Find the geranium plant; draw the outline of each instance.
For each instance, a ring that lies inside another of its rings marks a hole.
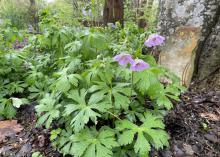
[[[85,53],[81,51],[86,45],[88,41],[78,37],[81,46],[70,56],[78,59],[80,67],[73,70],[69,64],[60,68],[58,73],[55,74],[57,81],[53,82],[50,87],[50,91],[40,102],[36,108],[37,112],[40,117],[38,123],[40,125],[44,124],[48,128],[54,128],[51,133],[51,139],[55,147],[64,154],[69,154],[78,157],[100,157],[123,156],[148,156],[152,146],[153,148],[160,149],[169,145],[168,142],[169,136],[164,129],[163,119],[164,111],[171,109],[172,105],[171,99],[177,100],[182,88],[178,83],[178,79],[156,64],[154,59],[150,56],[140,55],[132,55],[126,52],[120,53],[113,57],[108,53],[102,54],[96,51],[97,58],[91,60],[84,56]],[[148,47],[160,45],[164,43],[164,38],[159,36],[151,36],[145,43]],[[169,78],[172,83],[166,84],[160,82],[161,77]],[[102,49],[102,51],[110,51],[107,49]]]

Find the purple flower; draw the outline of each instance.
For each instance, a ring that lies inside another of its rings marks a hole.
[[[28,38],[24,38],[23,42],[19,42],[19,41],[17,38],[13,44],[13,48],[16,49],[21,49],[25,47],[27,44],[28,46]]]
[[[121,65],[127,65],[128,63],[132,64],[134,61],[131,55],[129,54],[122,53],[120,54],[115,56],[114,59],[116,61]]]
[[[151,66],[149,64],[140,59],[136,59],[131,65],[130,70],[133,71],[142,71],[149,68]]]
[[[29,40],[27,39],[29,38],[24,38],[23,43],[24,45],[28,45]]]
[[[146,40],[144,44],[146,45],[144,46],[151,47],[158,46],[163,44],[165,40],[165,37],[161,36],[157,34],[152,34],[152,36],[151,34],[147,40]]]

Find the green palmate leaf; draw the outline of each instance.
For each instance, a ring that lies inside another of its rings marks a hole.
[[[123,79],[129,81],[131,80],[131,70],[125,67],[117,67],[116,70],[116,75],[118,79]]]
[[[101,117],[101,113],[106,112],[110,107],[111,109],[111,105],[109,101],[105,99],[103,95],[96,96],[92,95],[88,100],[86,99],[87,93],[88,92],[84,89],[79,90],[81,91],[76,90],[70,91],[69,95],[68,93],[68,98],[72,99],[73,103],[66,106],[64,112],[64,116],[69,116],[70,114],[74,115],[73,120],[72,118],[71,124],[74,128],[75,131],[78,132],[84,128],[85,124],[87,124],[89,121],[90,120],[94,122],[96,125],[97,121],[97,117]]]
[[[56,89],[63,92],[66,92],[70,90],[71,86],[72,85],[76,87],[77,87],[80,79],[81,79],[80,75],[76,74],[68,74],[67,71],[68,69],[66,68],[62,70],[62,71],[58,74],[62,76],[57,80],[56,85]]]
[[[127,130],[123,132],[119,137],[118,142],[122,145],[127,145],[132,143],[133,141],[134,136],[134,132],[131,130]]]
[[[62,130],[59,128],[55,130],[52,130],[50,134],[51,134],[50,137],[51,142],[52,141],[56,139],[61,132]]]
[[[137,153],[136,155],[135,152],[133,150],[133,146],[132,148],[129,144],[129,146],[118,147],[114,149],[114,152],[113,157],[138,157]]]
[[[107,49],[108,46],[106,38],[102,34],[98,33],[90,33],[85,39],[86,44],[89,45],[94,48],[99,50],[103,50]]]
[[[52,121],[59,118],[60,114],[59,107],[60,109],[61,105],[56,103],[57,101],[56,96],[51,94],[52,95],[46,94],[46,96],[41,100],[39,105],[37,107],[36,105],[36,110],[39,117],[37,124],[38,126],[41,125],[45,124],[46,128],[49,128],[51,125]]]
[[[169,100],[170,99],[165,96],[167,95],[162,95],[158,97],[156,101],[157,105],[159,106],[163,106],[167,108],[169,111],[173,106],[173,105],[171,101]]]
[[[23,92],[25,87],[27,87],[27,84],[23,83],[25,82],[19,81],[15,81],[17,82],[12,82],[7,85],[6,86],[7,90],[8,88],[8,92],[9,94],[18,93],[22,93]]]
[[[68,76],[63,76],[61,77],[60,77],[56,84],[56,88],[61,91],[64,92],[68,91],[70,89],[71,85],[67,77]]]
[[[124,112],[127,119],[133,122],[136,122],[137,121],[137,117],[141,115],[140,114],[144,113],[146,109],[142,106],[144,105],[139,105],[142,103],[135,100],[133,100],[130,105],[130,106],[129,110],[127,110]]]
[[[157,78],[154,73],[149,70],[145,70],[141,72],[134,72],[133,76],[134,78],[134,82],[136,87],[139,91],[140,92],[143,94],[145,94],[148,90],[150,86],[156,82],[158,82]]]
[[[150,64],[150,66],[157,66],[157,63],[155,59],[152,55],[145,55],[141,57],[143,60]]]
[[[50,88],[49,89],[50,84],[48,81],[47,83],[48,79],[47,81],[37,82],[34,83],[34,85],[30,86],[28,89],[30,93],[31,94],[27,97],[32,100],[36,98],[38,99],[42,99],[45,94],[48,93]]]
[[[62,152],[68,152],[67,154],[73,155],[76,157],[112,157],[113,153],[112,150],[113,148],[118,146],[118,142],[117,144],[115,137],[115,134],[111,129],[107,127],[103,127],[98,131],[94,128],[88,129],[90,128],[86,128],[80,131],[79,133],[73,134],[70,136],[66,136],[68,135],[64,130],[61,134],[61,138],[57,140],[61,140],[64,142],[58,142],[63,144],[58,145]]]
[[[14,117],[15,117],[16,113],[16,109],[11,105],[6,105],[4,109],[4,114],[3,114],[6,118],[11,119]]]
[[[174,106],[173,105],[169,98],[173,99],[178,101],[179,100],[178,96],[179,97],[180,92],[179,90],[174,88],[174,89],[169,85],[166,87],[165,87],[161,84],[159,82],[157,83],[156,83],[149,87],[149,91],[148,89],[147,93],[151,99],[156,101],[156,104],[160,107],[164,107],[169,110],[170,109]]]
[[[96,82],[96,85],[93,85],[89,90],[89,92],[94,93],[93,96],[97,97],[101,95],[103,95],[107,96],[109,100],[113,103],[116,109],[127,109],[130,103],[131,88],[128,86],[131,84],[127,83],[116,83],[112,85],[109,85],[104,82]]]
[[[114,78],[114,72],[112,65],[110,64],[112,60],[108,58],[106,58],[102,60],[98,59],[98,56],[97,59],[91,60],[88,62],[88,66],[91,68],[89,69],[83,73],[83,77],[84,75],[88,84],[89,84],[94,81],[98,81],[102,80],[102,81],[107,83],[109,84],[111,83],[113,78]]]
[[[68,64],[68,67],[67,67],[70,72],[75,72],[79,69],[83,67],[80,66],[82,65],[81,60],[82,59],[77,58],[73,57],[75,58],[70,57],[66,60],[71,63]]]
[[[134,146],[134,148],[135,152],[140,154],[140,156],[148,156],[148,155],[150,151],[150,147],[151,149],[150,145],[148,141],[143,134],[143,132],[138,132],[138,137]]]
[[[12,102],[11,99],[1,98],[0,101],[0,116],[4,116],[4,117],[9,119],[13,118],[16,114],[16,111],[13,105],[12,106]]]
[[[145,132],[150,136],[150,142],[155,148],[160,149],[158,148],[163,148],[163,146],[168,146],[169,144],[168,142],[169,136],[164,130],[165,126],[161,119],[156,116],[155,116],[148,112],[146,112],[141,119],[142,122],[144,127],[148,128],[149,129]]]
[[[146,112],[140,119],[143,123],[143,124],[139,126],[127,120],[118,121],[116,125],[116,129],[121,132],[123,133],[119,135],[119,139],[118,142],[122,145],[126,145],[131,143],[135,140],[134,148],[135,152],[139,154],[141,156],[145,155],[145,156],[149,154],[150,148],[150,144],[154,146],[155,148],[160,149],[158,148],[163,148],[163,146],[168,146],[168,141],[169,137],[167,133],[162,129],[164,129],[164,125],[162,121],[158,118],[149,113]],[[137,140],[133,139],[136,134],[137,136]]]
[[[68,44],[65,46],[65,50],[67,50],[70,55],[73,55],[74,54],[75,56],[76,52],[77,52],[81,49],[82,45],[83,44],[79,41],[76,41],[72,42]]]

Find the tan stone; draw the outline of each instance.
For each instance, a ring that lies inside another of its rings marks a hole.
[[[201,31],[201,29],[197,27],[179,27],[174,34],[170,36],[170,37],[166,42],[166,46],[163,47],[159,57],[159,64],[160,64],[176,74],[177,76],[181,78],[182,85],[189,86],[191,81],[194,69],[195,55],[195,51],[197,48],[200,37]]]

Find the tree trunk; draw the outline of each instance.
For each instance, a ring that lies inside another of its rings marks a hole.
[[[31,25],[34,26],[34,27],[37,33],[38,31],[39,33],[39,28],[38,24],[39,20],[37,13],[37,9],[36,2],[35,0],[30,0],[30,6],[29,10],[30,20]]]
[[[103,14],[103,19],[104,25],[107,25],[107,23],[113,23],[117,22],[117,21],[121,23],[123,27],[124,17],[124,11],[123,0],[105,0],[105,4]]]
[[[141,8],[138,9],[142,9],[138,11],[139,18],[140,17],[142,17],[138,20],[138,24],[139,28],[145,28],[147,25],[146,19],[142,16],[144,16],[144,7],[147,3],[147,0],[142,0],[141,2],[141,6],[140,4]]]
[[[191,66],[191,71],[193,71],[194,77],[197,81],[201,83],[202,87],[210,87],[209,81],[213,82],[212,86],[219,88],[220,86],[220,76],[219,72],[220,64],[220,0],[160,0],[160,11],[158,28],[159,32],[167,38],[170,43],[166,47],[162,49],[161,57],[163,61],[161,62],[167,62],[162,58],[169,58],[175,60],[173,56],[175,52],[170,53],[173,48],[174,49],[184,51],[191,54],[191,58],[187,58],[192,62],[189,64],[193,64],[196,66]],[[188,61],[186,65],[185,70],[189,67]],[[174,43],[180,42],[177,44],[172,44],[171,40]],[[184,58],[187,54],[182,54]],[[176,55],[176,57],[181,57],[180,55]],[[190,81],[191,77],[192,76],[188,76]],[[172,57],[168,57],[169,53]],[[173,69],[169,65],[168,68]],[[193,57],[195,53],[195,60]],[[185,34],[188,37],[184,37]],[[163,52],[165,48],[165,52]]]

